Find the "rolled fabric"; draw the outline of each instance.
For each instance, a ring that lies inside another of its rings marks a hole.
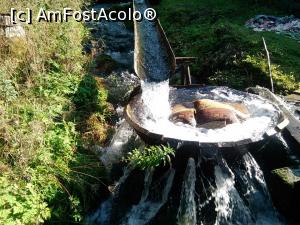
[[[173,122],[177,123],[182,122],[180,123],[188,124],[192,126],[196,126],[195,114],[195,110],[193,109],[181,109],[180,111],[176,111],[173,113],[172,114],[169,119]]]
[[[208,99],[199,99],[201,100],[194,101],[194,108],[197,110],[209,109],[213,108],[226,109],[233,111],[238,117],[244,120],[250,117],[250,115],[247,109],[244,105],[236,103],[223,103],[216,101]]]
[[[177,104],[172,107],[172,112],[173,114],[176,113],[183,111],[189,110],[190,109],[194,109],[192,108],[188,108],[182,104]]]
[[[196,108],[196,112],[195,117],[197,124],[197,126],[201,126],[202,124],[206,124],[210,122],[219,121],[224,121],[225,125],[227,124],[238,123],[240,122],[237,117],[235,113],[231,110],[226,108],[208,108],[202,109]]]

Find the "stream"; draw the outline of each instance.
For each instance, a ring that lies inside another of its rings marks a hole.
[[[276,136],[242,148],[237,147],[233,149],[238,153],[233,156],[225,151],[220,151],[216,148],[204,149],[200,147],[194,150],[188,149],[179,149],[173,164],[169,166],[160,166],[156,168],[150,168],[144,171],[128,168],[123,165],[119,165],[123,156],[134,147],[145,145],[125,120],[121,107],[119,111],[119,122],[117,126],[117,130],[108,147],[98,149],[100,159],[107,169],[108,173],[112,172],[115,165],[121,168],[122,173],[114,178],[114,187],[107,199],[99,203],[99,208],[87,218],[88,224],[101,225],[188,225],[271,225],[288,224],[274,207],[268,187],[268,181],[265,177],[274,168],[285,163],[281,158],[266,159],[265,154],[273,150],[275,142],[277,151],[285,156],[286,164],[299,161],[299,158],[289,146],[288,142],[280,134]],[[130,72],[133,61],[134,36],[132,31],[128,30],[123,22],[101,22],[101,24],[93,24],[96,33],[106,45],[102,53],[110,56],[114,60],[129,67],[115,71],[120,80],[119,87],[130,86],[138,83],[136,77]],[[145,118],[155,118],[155,125],[159,121],[162,129],[169,132],[171,128],[164,127],[166,120],[169,116],[170,104],[163,104],[169,101],[169,86],[164,83],[159,86],[142,82],[142,93],[143,104],[146,105]],[[272,108],[260,101],[258,108],[251,108],[256,112],[263,108],[262,112],[276,113],[276,109]],[[264,118],[260,121],[255,121],[267,127],[273,122]],[[104,7],[109,8],[116,4],[96,4],[98,8]],[[220,141],[224,137],[223,133],[219,134]],[[157,110],[153,110],[153,105],[158,105]],[[235,131],[237,135],[240,128],[238,127]],[[215,94],[220,96],[222,92]],[[224,96],[228,98],[233,96]]]

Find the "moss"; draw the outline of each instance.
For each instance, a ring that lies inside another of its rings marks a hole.
[[[97,113],[93,113],[86,121],[86,127],[83,136],[85,143],[87,143],[92,145],[99,144],[97,145],[102,145],[107,142],[112,135],[114,131],[113,127],[109,125],[104,121],[100,121],[102,120],[101,118],[102,116]]]
[[[95,66],[95,70],[97,73],[108,74],[109,74],[114,70],[118,68],[122,68],[123,66],[123,65],[118,63],[109,56],[104,54],[101,54],[96,57],[94,61]]]
[[[292,188],[294,188],[295,184],[296,183],[300,181],[300,177],[295,175],[292,170],[291,168],[286,167],[284,168],[276,169],[272,171],[272,173],[273,175],[278,177],[283,182],[288,185]]]
[[[299,214],[297,209],[299,208],[300,194],[300,177],[297,173],[299,170],[299,168],[291,168],[285,167],[283,168],[276,169],[271,172],[270,181],[268,186],[269,186],[273,199],[274,203],[278,210],[279,210],[284,214],[291,224],[296,224],[295,222],[300,220]]]

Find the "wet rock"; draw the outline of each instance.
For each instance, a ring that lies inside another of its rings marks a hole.
[[[198,126],[199,127],[207,129],[217,129],[222,128],[226,126],[226,122],[224,121],[214,121],[206,123],[205,123]]]
[[[104,54],[97,56],[94,61],[95,65],[95,70],[96,74],[100,74],[99,73],[103,74],[107,74],[111,73],[114,69],[121,67],[122,67],[122,65],[115,61],[111,56]]]
[[[216,129],[224,127],[228,124],[239,122],[238,118],[245,119],[249,117],[249,112],[247,108],[243,104],[235,103],[223,103],[208,99],[203,99],[193,102],[182,102],[184,103],[174,105],[172,109],[172,115],[170,116],[170,120],[176,123],[180,123],[187,124],[194,126],[199,125],[197,126],[201,127],[208,129]]]
[[[111,213],[110,224],[121,224],[122,219],[131,208],[133,204],[134,205],[138,204],[140,200],[142,195],[142,191],[144,187],[144,172],[143,172],[139,170],[133,170],[126,180],[124,182],[119,188],[117,191],[117,196],[115,196],[113,201],[112,208],[113,209]]]
[[[132,69],[133,61],[134,39],[133,31],[129,29],[125,22],[119,21],[108,21],[94,22],[94,21],[87,24],[90,29],[93,36],[93,39],[100,43],[101,47],[101,51],[97,54],[105,54],[118,63],[126,66],[127,68]],[[114,7],[120,7],[120,4],[97,4],[92,7],[97,11],[103,8],[109,10]],[[89,49],[93,47],[92,42],[86,46],[88,52],[93,52]]]
[[[129,71],[126,71],[122,72],[114,72],[109,75],[106,79],[106,84],[108,91],[108,101],[114,104],[122,104],[126,103],[129,99],[133,90],[139,85],[139,80],[134,74],[127,72]]]
[[[279,210],[281,210],[287,217],[293,219],[291,220],[299,224],[300,220],[300,216],[298,211],[299,207],[300,195],[300,168],[295,168],[283,167],[285,168],[276,169],[271,172],[270,183],[270,189],[273,195],[274,201]]]

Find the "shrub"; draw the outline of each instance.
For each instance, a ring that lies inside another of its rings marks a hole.
[[[171,156],[175,156],[175,152],[172,148],[165,146],[161,145],[163,146],[154,146],[146,147],[143,149],[135,149],[131,152],[129,152],[127,158],[124,160],[129,163],[130,166],[138,168],[144,170],[147,168],[152,167],[158,167],[162,162],[164,166],[168,163],[171,164]]]
[[[99,187],[101,182],[96,176],[103,174],[103,169],[94,154],[83,148],[83,141],[78,127],[81,122],[75,115],[81,115],[90,110],[88,101],[92,100],[94,113],[106,114],[106,92],[104,86],[99,92],[96,86],[90,85],[94,89],[82,88],[86,81],[93,83],[93,79],[87,73],[85,66],[89,60],[82,52],[82,44],[88,36],[87,30],[82,23],[71,21],[67,23],[35,23],[26,26],[27,37],[23,40],[8,40],[0,39],[0,166],[0,224],[19,224],[26,225],[46,223],[53,224],[66,224],[82,222],[84,215],[94,202],[89,194],[96,198],[99,194],[92,188]],[[85,4],[83,0],[28,1],[24,0],[19,1],[1,0],[0,5],[1,10],[8,12],[12,6],[18,9],[31,8],[35,12],[41,7],[56,10],[67,6],[78,10]],[[80,109],[84,109],[81,114]]]

